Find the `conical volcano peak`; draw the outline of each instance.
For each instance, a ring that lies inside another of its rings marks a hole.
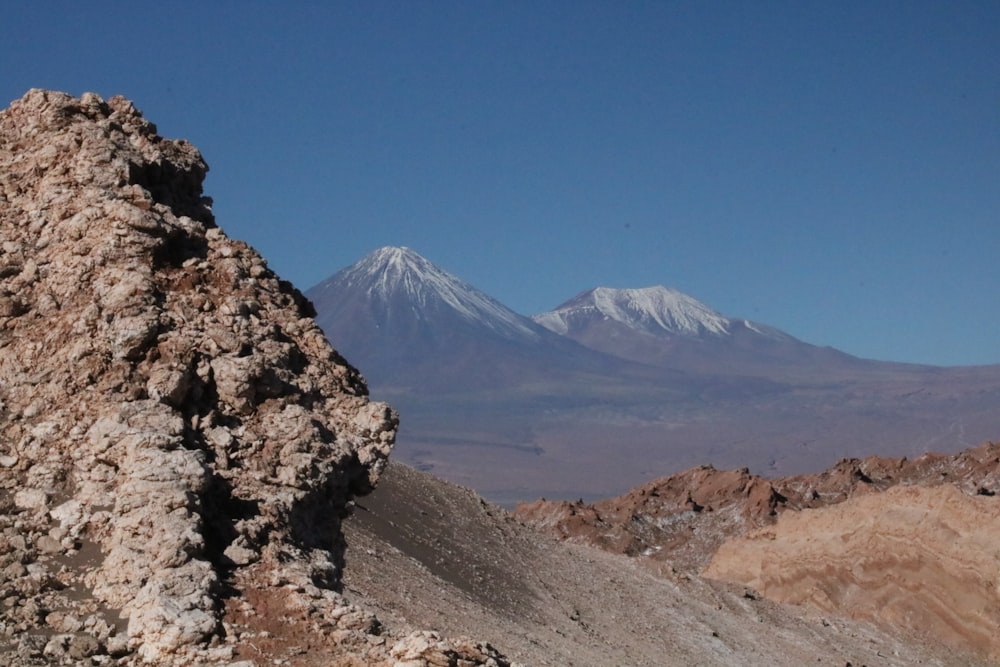
[[[357,279],[365,279],[371,282],[371,291],[378,291],[386,294],[401,289],[421,299],[421,303],[426,303],[427,289],[444,292],[467,291],[473,289],[457,277],[438,267],[418,253],[407,247],[386,246],[376,250],[347,270],[355,274]]]
[[[410,248],[387,246],[378,249],[309,290],[310,297],[321,302],[338,294],[347,293],[364,293],[369,304],[366,308],[377,314],[380,321],[414,318],[419,321],[452,322],[460,320],[478,327],[483,327],[505,336],[537,338],[539,329],[527,318],[517,314],[496,300],[428,260]]]

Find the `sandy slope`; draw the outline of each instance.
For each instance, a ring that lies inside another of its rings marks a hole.
[[[857,665],[971,664],[969,657],[924,645],[904,631],[892,636],[862,622],[819,616],[796,607],[769,602],[739,586],[713,583],[683,574],[658,576],[638,561],[585,546],[557,542],[517,522],[503,510],[489,505],[468,490],[450,485],[397,463],[391,463],[374,494],[359,500],[353,514],[343,523],[348,544],[344,580],[346,598],[375,610],[392,636],[413,627],[430,627],[451,635],[469,635],[492,642],[512,659],[534,665]]]

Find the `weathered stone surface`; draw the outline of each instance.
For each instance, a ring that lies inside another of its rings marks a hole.
[[[510,663],[490,646],[466,641],[450,643],[443,641],[438,633],[426,631],[417,631],[398,641],[390,650],[390,656],[395,660],[394,667],[449,667],[453,665],[483,665],[489,667],[509,667]]]
[[[958,664],[995,664],[1000,653],[995,627],[1000,623],[1000,600],[993,575],[1000,560],[995,549],[1000,483],[1000,443],[989,442],[955,454],[926,454],[913,459],[872,457],[843,460],[821,473],[767,480],[743,470],[720,471],[704,466],[648,483],[621,496],[592,503],[539,501],[517,507],[517,515],[565,541],[585,542],[625,555],[657,574],[675,578],[691,578],[701,574],[750,587],[749,599],[769,598],[812,608],[812,612],[873,621],[900,637],[908,635],[953,650]]]
[[[620,496],[591,503],[541,500],[517,506],[516,516],[562,539],[591,543],[612,552],[636,556],[654,567],[700,572],[723,541],[758,527],[772,524],[784,513],[836,504],[851,498],[880,492],[899,484],[930,486],[950,483],[970,495],[994,495],[1000,488],[1000,443],[988,443],[954,454],[925,454],[914,459],[871,456],[863,459],[845,459],[823,472],[768,480],[745,469],[721,471],[709,466],[698,467],[644,484]]]
[[[348,603],[328,589],[337,585],[342,560],[339,518],[350,494],[372,488],[393,445],[397,419],[390,407],[369,401],[363,378],[333,350],[311,318],[312,308],[299,292],[268,270],[265,261],[246,244],[229,239],[217,226],[201,185],[208,168],[197,149],[185,141],[164,139],[129,101],[32,90],[0,114],[0,453],[0,570],[3,574],[0,608],[0,663],[115,659],[120,664],[210,664],[230,661],[234,649],[224,644],[220,596],[272,578],[331,593],[317,597],[294,593],[333,629]],[[49,618],[51,637],[40,643],[26,639]]]

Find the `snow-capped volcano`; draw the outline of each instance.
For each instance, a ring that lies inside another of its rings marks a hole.
[[[393,305],[404,303],[411,314],[418,319],[426,320],[446,315],[463,319],[473,326],[490,328],[500,335],[534,338],[538,337],[538,330],[529,319],[517,314],[491,297],[434,264],[407,247],[382,247],[309,290],[308,296],[315,301],[325,301],[329,295],[359,292],[364,293],[375,311],[385,317],[393,317]]]
[[[557,333],[564,335],[572,332],[576,325],[599,319],[617,321],[631,329],[654,334],[669,334],[695,336],[703,334],[727,335],[731,326],[730,320],[699,301],[676,290],[661,286],[654,286],[637,289],[616,289],[600,287],[582,293],[549,312],[534,316],[534,321]]]
[[[694,299],[664,287],[627,290],[593,289],[537,319],[555,331],[517,314],[475,288],[406,248],[382,248],[306,292],[318,311],[316,319],[336,349],[365,373],[373,393],[393,403],[403,417],[398,451],[405,460],[454,476],[455,481],[477,480],[506,500],[542,495],[593,493],[623,471],[646,476],[653,467],[694,466],[708,453],[765,468],[851,455],[842,443],[891,440],[906,449],[932,432],[950,434],[955,422],[954,405],[924,390],[937,372],[854,358],[834,349],[814,346],[766,325],[725,316]],[[988,413],[998,385],[984,384],[967,424]],[[572,487],[560,487],[562,478],[575,480]],[[945,383],[939,396],[954,395]],[[645,456],[636,464],[635,451]]]

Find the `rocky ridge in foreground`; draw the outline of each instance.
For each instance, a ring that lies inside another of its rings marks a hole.
[[[443,655],[470,664],[507,664],[494,650],[474,643],[452,643],[426,633],[392,640],[372,614],[348,603],[340,593],[344,546],[339,520],[351,495],[368,491],[380,476],[394,439],[398,418],[389,406],[368,400],[364,378],[332,349],[314,322],[312,306],[244,243],[231,240],[217,227],[201,186],[208,166],[188,142],[164,139],[128,100],[32,90],[0,114],[0,596],[0,662],[11,665],[58,664],[226,664],[239,657],[246,666],[285,658],[254,653],[253,619],[266,614],[297,620],[302,628],[325,637],[327,664],[424,664]]]

